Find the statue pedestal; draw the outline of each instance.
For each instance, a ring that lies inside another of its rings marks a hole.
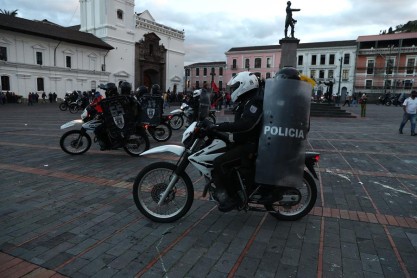
[[[280,69],[284,67],[292,67],[296,68],[297,64],[297,48],[300,41],[299,39],[295,38],[284,38],[279,41],[279,43],[281,46],[281,59],[279,67]]]

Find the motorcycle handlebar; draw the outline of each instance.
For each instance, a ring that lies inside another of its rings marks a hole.
[[[229,138],[229,133],[219,131],[214,129],[210,129],[211,126],[214,125],[213,123],[206,119],[205,118],[202,122],[201,120],[202,126],[202,128],[205,129],[205,133],[209,136],[212,137],[217,138],[227,143],[231,143],[230,139]]]

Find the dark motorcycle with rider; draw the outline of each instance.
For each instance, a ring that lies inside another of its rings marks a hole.
[[[317,188],[314,180],[317,176],[313,166],[318,162],[320,154],[313,152],[305,152],[306,137],[309,129],[309,117],[311,84],[302,81],[297,70],[293,68],[283,68],[275,78],[267,80],[263,99],[259,92],[258,80],[255,74],[248,72],[241,72],[230,80],[228,84],[232,91],[232,100],[237,103],[234,122],[215,125],[206,119],[210,106],[208,94],[204,91],[201,96],[198,119],[187,128],[183,135],[182,142],[184,146],[170,145],[156,147],[141,154],[146,155],[167,152],[172,153],[180,157],[176,164],[168,162],[157,162],[147,166],[137,175],[133,187],[133,197],[136,205],[140,212],[150,219],[157,222],[170,222],[178,220],[188,212],[192,205],[194,197],[194,189],[193,184],[186,170],[190,164],[200,172],[206,181],[202,194],[203,198],[209,193],[211,199],[218,202],[218,210],[225,212],[234,209],[248,211],[267,211],[279,220],[296,220],[308,214],[314,206],[317,196]]]
[[[163,142],[167,141],[171,138],[172,134],[172,129],[169,123],[172,117],[172,115],[163,114],[163,100],[159,92],[159,85],[154,84],[151,89],[151,93],[149,93],[147,87],[143,86],[139,87],[136,92],[135,97],[138,101],[142,111],[141,118],[142,124],[145,129],[154,140],[158,142]]]
[[[66,129],[70,127],[81,125],[81,129],[69,130],[61,136],[60,143],[62,150],[69,154],[78,155],[82,154],[89,150],[92,144],[92,140],[90,134],[94,137],[94,142],[98,142],[101,150],[112,150],[122,148],[129,154],[133,156],[138,156],[144,151],[149,150],[150,144],[147,134],[140,121],[138,105],[135,99],[130,96],[131,85],[127,82],[123,82],[120,87],[121,91],[120,96],[115,83],[108,83],[98,87],[106,91],[106,98],[92,103],[84,109],[80,120],[73,120],[61,126],[61,129]]]

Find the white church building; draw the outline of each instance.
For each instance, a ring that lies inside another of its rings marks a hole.
[[[138,14],[134,12],[134,0],[80,0],[81,25],[69,27],[63,27],[45,20],[41,21],[31,20],[0,14],[0,89],[4,92],[9,91],[27,97],[29,92],[56,92],[61,99],[66,92],[75,90],[86,91],[97,88],[100,83],[113,82],[117,84],[120,80],[130,81],[135,89],[140,85],[150,86],[154,84],[160,85],[161,89],[179,92],[183,92],[184,42],[184,32],[157,23],[148,10]]]

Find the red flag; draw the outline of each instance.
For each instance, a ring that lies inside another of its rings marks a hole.
[[[211,86],[213,91],[218,93],[219,91],[219,89],[214,81],[212,81]]]

